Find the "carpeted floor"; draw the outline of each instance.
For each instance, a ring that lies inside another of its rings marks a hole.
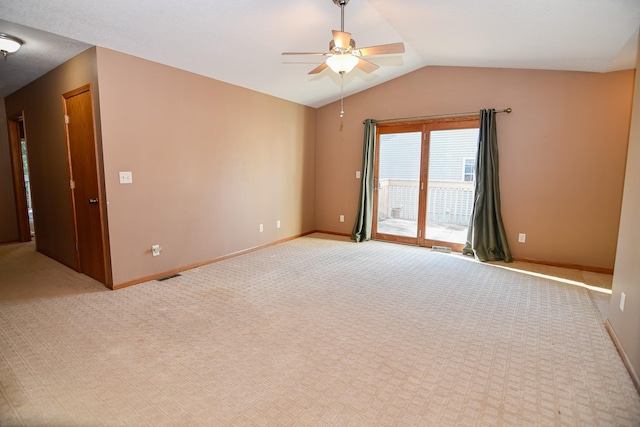
[[[603,318],[585,288],[483,264],[457,255],[438,253],[422,248],[378,242],[356,244],[337,237],[316,234],[193,270],[164,282],[150,282],[113,292],[35,252],[32,244],[0,245],[0,426],[292,426],[297,425],[350,426],[640,426],[640,399],[603,325]]]

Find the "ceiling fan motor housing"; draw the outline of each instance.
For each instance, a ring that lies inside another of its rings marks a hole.
[[[335,40],[331,40],[329,45],[329,49],[331,52],[338,53],[347,53],[352,52],[356,50],[355,40],[354,39],[350,39],[349,45],[348,49],[341,48],[337,48],[335,42]]]

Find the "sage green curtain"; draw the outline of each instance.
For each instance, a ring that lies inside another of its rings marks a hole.
[[[376,121],[372,119],[367,119],[364,123],[364,135],[361,183],[358,210],[351,237],[355,242],[370,240],[372,227],[373,215],[374,167],[375,144],[376,132]]]
[[[467,240],[462,254],[474,256],[481,261],[495,261],[502,260],[506,262],[511,262],[512,258],[509,248],[501,214],[497,133],[496,129],[495,110],[491,109],[480,110],[480,127],[476,165],[475,196],[473,208],[468,231]]]

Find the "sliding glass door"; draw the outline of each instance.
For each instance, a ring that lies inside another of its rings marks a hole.
[[[379,239],[412,243],[418,237],[419,211],[419,188],[421,167],[422,131],[422,126],[409,127],[379,128],[374,178],[375,192],[374,196],[376,216],[376,220],[374,224],[374,232]]]
[[[376,213],[373,230],[373,238],[428,246],[447,246],[459,252],[465,243],[474,197],[475,162],[478,139],[478,119],[474,117],[457,117],[410,124],[379,124],[378,128],[374,179],[376,186],[374,198],[374,209]]]
[[[475,166],[479,132],[479,128],[452,128],[450,124],[443,125],[439,124],[428,129],[429,156],[428,163],[426,216],[424,225],[426,246],[443,245],[461,251],[466,240],[469,223],[474,200]],[[467,122],[461,125],[468,126]]]

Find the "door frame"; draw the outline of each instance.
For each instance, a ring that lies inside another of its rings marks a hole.
[[[372,223],[372,239],[430,247],[436,246],[446,246],[457,252],[462,252],[464,244],[440,241],[426,238],[427,202],[429,167],[430,131],[435,130],[462,129],[480,126],[479,114],[467,115],[428,118],[414,121],[399,121],[379,123],[376,126],[376,146],[374,160],[374,192],[373,205],[374,217]],[[403,132],[422,132],[422,142],[420,165],[417,236],[413,237],[400,236],[378,233],[377,229],[378,217],[378,178],[380,139],[380,134],[397,133]]]
[[[413,123],[383,123],[376,125],[376,139],[374,159],[374,190],[373,205],[374,217],[372,223],[372,239],[378,240],[382,240],[399,243],[412,244],[418,244],[419,227],[420,221],[420,201],[422,198],[422,191],[419,189],[418,216],[418,229],[416,232],[416,237],[411,237],[379,233],[378,230],[379,182],[380,137],[381,135],[395,133],[421,132],[421,154],[424,150],[424,124],[419,122]],[[422,174],[422,161],[421,159],[419,180],[421,180]]]
[[[28,207],[26,195],[26,184],[24,178],[24,170],[23,166],[20,132],[21,125],[26,136],[26,128],[24,125],[24,111],[7,117],[7,121],[13,182],[18,226],[19,242],[28,242],[32,240],[28,214]]]
[[[456,120],[440,121],[435,121],[425,124],[425,128],[423,140],[427,148],[423,152],[423,156],[426,151],[428,156],[422,159],[422,164],[426,166],[421,169],[422,174],[421,181],[424,185],[425,191],[419,195],[424,198],[423,205],[425,209],[421,209],[422,217],[419,221],[423,221],[418,225],[423,227],[422,235],[418,239],[419,246],[431,247],[436,246],[442,246],[451,248],[454,252],[462,252],[465,245],[457,243],[443,241],[426,238],[427,204],[428,182],[428,162],[429,164],[428,150],[430,146],[430,135],[431,131],[460,129],[466,129],[480,126],[479,116],[461,116],[454,119]]]

